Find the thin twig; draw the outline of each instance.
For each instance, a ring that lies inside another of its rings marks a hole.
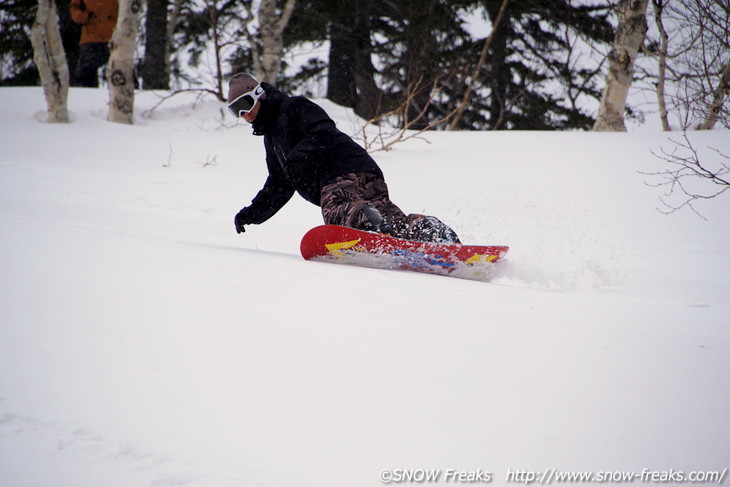
[[[676,146],[669,152],[660,147],[660,153],[651,151],[652,155],[670,164],[670,169],[654,172],[639,172],[643,175],[660,178],[659,182],[652,183],[644,182],[647,186],[659,188],[666,187],[666,191],[660,200],[666,209],[658,209],[661,213],[668,214],[673,213],[685,207],[689,207],[692,211],[703,219],[708,220],[695,208],[694,203],[701,200],[708,200],[719,196],[730,188],[730,179],[726,176],[730,174],[730,166],[721,161],[717,170],[711,170],[701,161],[698,152],[689,139],[686,132],[683,134],[684,142],[669,139]],[[714,186],[702,185],[703,191],[692,190],[687,186],[691,181],[706,180]],[[678,205],[669,203],[668,198],[674,197],[677,192],[681,194],[682,202]],[[730,158],[717,149],[709,148],[725,159]]]

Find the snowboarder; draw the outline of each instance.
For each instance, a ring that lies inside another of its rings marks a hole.
[[[364,230],[372,230],[415,241],[460,243],[458,237],[453,230],[435,217],[415,214],[407,215],[390,200],[387,187],[381,169],[368,153],[348,136],[337,129],[334,122],[320,106],[302,96],[289,96],[266,82],[259,83],[252,75],[242,73],[231,77],[228,86],[228,107],[234,116],[242,118],[252,124],[254,135],[263,136],[269,175],[263,187],[248,206],[239,211],[235,218],[235,228],[239,234],[245,231],[246,225],[263,223],[279,211],[291,198],[296,190],[305,200],[321,207],[325,224],[334,224]]]

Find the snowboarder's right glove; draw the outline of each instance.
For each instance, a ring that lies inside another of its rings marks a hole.
[[[245,232],[245,225],[248,225],[252,223],[248,214],[247,208],[244,208],[238,212],[234,219],[236,230],[238,234]]]

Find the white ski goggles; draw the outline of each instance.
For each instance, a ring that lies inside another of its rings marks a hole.
[[[258,101],[265,93],[263,87],[259,84],[252,90],[242,94],[233,100],[228,104],[228,108],[235,117],[242,117],[244,113],[250,112],[255,106]]]

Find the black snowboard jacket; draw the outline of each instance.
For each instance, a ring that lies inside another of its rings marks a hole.
[[[266,162],[269,174],[263,187],[253,199],[250,205],[243,210],[249,223],[259,224],[269,219],[285,205],[296,191],[307,201],[320,207],[320,196],[322,188],[344,174],[368,172],[383,177],[382,171],[366,151],[348,136],[337,129],[334,122],[321,107],[302,96],[289,96],[267,83],[261,82],[266,94],[253,125],[253,134],[263,136],[266,153]]]

